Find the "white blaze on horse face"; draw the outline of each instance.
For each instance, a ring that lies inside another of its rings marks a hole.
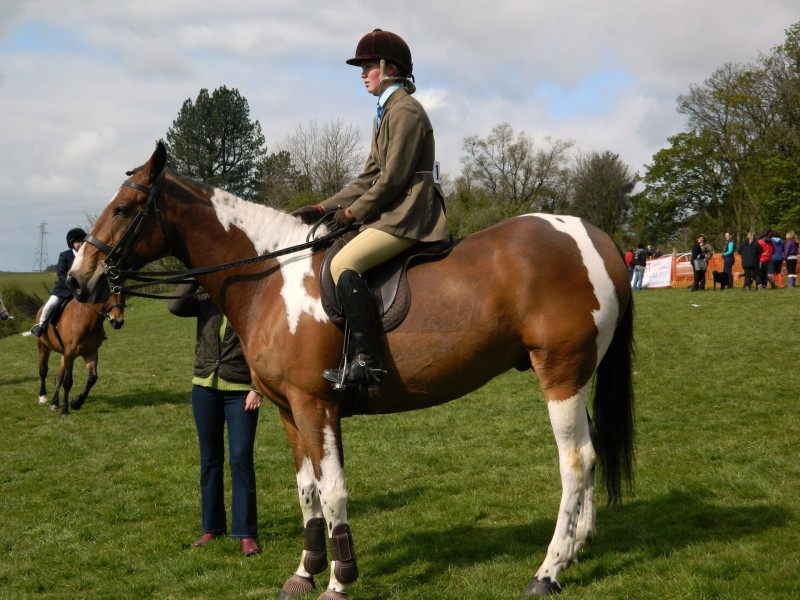
[[[304,243],[309,229],[298,219],[271,208],[245,201],[225,191],[215,189],[211,202],[219,221],[228,232],[232,225],[245,233],[254,245],[256,252],[260,255]],[[304,284],[305,277],[316,277],[312,267],[311,254],[309,250],[277,257],[283,280],[281,292],[286,308],[286,314],[290,332],[295,333],[300,316],[304,311],[319,321],[326,321],[327,317],[320,300],[309,295]]]
[[[104,272],[102,268],[96,268],[93,273],[86,273],[84,276],[84,280],[79,280],[81,286],[90,291],[92,295],[96,292],[100,279]],[[87,245],[85,242],[76,254],[75,258],[68,274],[76,273],[81,271]],[[98,267],[101,267],[101,263],[98,261]]]
[[[588,272],[589,280],[599,304],[599,308],[591,312],[598,330],[596,368],[609,346],[619,317],[619,305],[614,284],[605,267],[605,263],[589,237],[583,222],[580,218],[569,216],[536,213],[527,215],[545,220],[551,224],[555,229],[571,236],[575,241]]]

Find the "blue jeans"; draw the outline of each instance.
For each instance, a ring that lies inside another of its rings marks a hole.
[[[640,265],[635,265],[634,268],[633,282],[632,286],[634,290],[642,290],[643,278],[645,267]]]
[[[233,391],[222,391],[195,385],[192,389],[192,408],[199,440],[200,456],[200,485],[202,500],[202,532],[222,535],[227,531],[223,476],[225,455],[224,438],[224,427],[227,422],[230,469],[232,483],[231,538],[257,537],[257,515],[255,477],[253,451],[259,410],[244,411],[247,392]]]
[[[733,268],[735,261],[735,256],[724,256],[723,259],[723,272],[729,274],[729,284],[732,288],[733,284]]]

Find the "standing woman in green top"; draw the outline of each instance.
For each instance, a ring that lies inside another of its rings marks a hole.
[[[257,524],[256,487],[253,454],[261,398],[251,387],[250,370],[244,358],[238,336],[227,320],[205,292],[198,290],[197,284],[184,284],[176,289],[175,296],[188,296],[170,300],[168,307],[171,313],[181,317],[197,317],[197,323],[192,396],[192,407],[200,446],[200,484],[202,500],[202,535],[192,546],[200,547],[227,532],[223,476],[225,455],[224,430],[227,423],[230,468],[232,484],[231,537],[239,539],[242,552],[247,556],[259,553]]]
[[[384,373],[380,353],[377,311],[362,276],[366,271],[387,261],[420,241],[433,242],[448,239],[443,195],[435,162],[435,142],[431,123],[423,107],[412,95],[416,90],[410,49],[402,37],[390,32],[376,29],[360,39],[353,58],[346,60],[347,64],[359,67],[366,91],[379,99],[373,121],[371,150],[362,173],[344,189],[319,204],[302,207],[293,214],[307,223],[313,223],[326,213],[335,211],[334,219],[340,226],[361,222],[358,235],[339,252],[331,263],[331,270],[350,330],[349,362],[344,370],[332,369],[324,371],[323,377],[335,384],[379,386]]]
[[[735,261],[735,241],[732,233],[728,231],[724,231],[724,242],[722,255],[723,259],[723,272],[728,275],[728,283],[729,289],[732,289],[734,281],[733,276],[733,268]]]

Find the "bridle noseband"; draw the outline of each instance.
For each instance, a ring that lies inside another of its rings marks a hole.
[[[124,310],[125,306],[124,297],[121,302],[110,305],[104,305],[101,311],[88,304],[87,306],[99,315],[104,319],[111,321],[111,311],[117,308]]]

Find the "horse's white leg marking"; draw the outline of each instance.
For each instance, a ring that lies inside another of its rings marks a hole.
[[[559,464],[562,483],[562,495],[556,527],[544,561],[535,575],[540,580],[548,578],[555,583],[560,571],[574,562],[577,550],[576,540],[580,512],[591,509],[592,515],[586,518],[584,526],[593,528],[593,502],[587,502],[587,495],[591,493],[591,489],[587,489],[587,484],[591,481],[595,458],[595,453],[591,443],[586,408],[587,385],[575,395],[563,401],[548,401],[547,405],[551,422],[559,453]]]
[[[620,307],[613,281],[606,270],[605,263],[589,237],[583,222],[575,217],[544,214],[531,215],[545,220],[556,229],[571,236],[576,243],[588,272],[588,276],[600,308],[591,311],[597,329],[596,352],[596,369],[610,344],[620,315]],[[581,436],[578,446],[581,460],[585,469],[582,496],[582,508],[578,516],[576,536],[573,558],[595,535],[594,476],[595,453],[586,431],[586,440]],[[562,467],[562,481],[564,478],[564,451],[559,444],[559,450]],[[579,394],[583,396],[582,404],[585,406],[586,393],[583,389]],[[551,408],[551,421],[554,402],[549,404]],[[580,414],[576,417],[584,420]]]
[[[575,554],[576,559],[581,550],[593,540],[596,532],[596,513],[594,501],[594,469],[593,467],[588,470],[584,484],[583,499],[578,518],[576,537]],[[594,465],[596,457],[594,449],[590,442],[581,448],[581,456],[585,464]]]
[[[331,428],[327,426],[324,430],[324,454],[321,466],[321,479],[317,482],[323,513],[327,524],[329,536],[337,525],[348,523],[347,514],[347,508],[348,494],[345,481],[341,458],[339,454],[335,436]],[[328,589],[344,594],[349,586],[339,581],[335,574],[335,561],[332,561],[330,579]]]
[[[216,189],[210,201],[220,222],[227,232],[233,225],[246,234],[253,244],[259,255],[305,243],[309,228],[299,220],[272,208],[245,201],[227,192]],[[309,295],[304,284],[305,277],[317,277],[312,268],[311,252],[307,250],[277,258],[284,284],[280,292],[286,307],[286,315],[290,332],[294,334],[300,317],[303,311],[321,322],[328,321],[320,300]]]
[[[309,458],[305,457],[300,469],[297,473],[297,482],[298,492],[303,518],[304,528],[312,518],[323,518],[319,494],[318,486],[314,474],[313,467]],[[306,552],[304,548],[296,574],[302,577],[310,578],[313,576],[308,573],[304,567],[305,563]]]
[[[589,237],[582,220],[576,217],[559,215],[541,214],[526,215],[544,219],[556,229],[571,236],[576,243],[588,272],[589,281],[594,291],[599,307],[592,314],[598,331],[596,369],[609,346],[619,317],[619,305],[614,284],[606,270],[605,263]]]

